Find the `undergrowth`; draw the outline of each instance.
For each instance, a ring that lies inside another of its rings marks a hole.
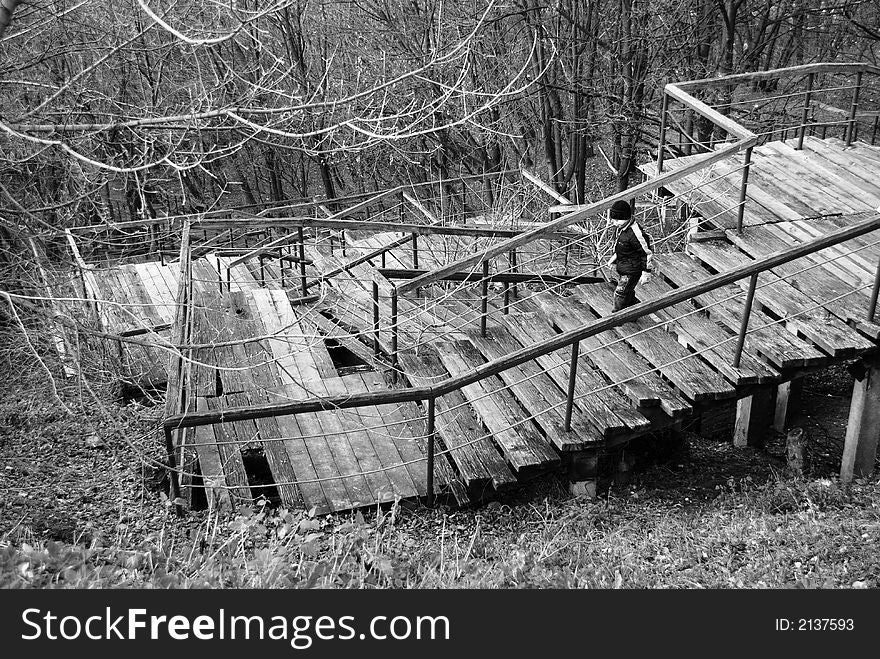
[[[123,532],[108,541],[94,540],[88,545],[39,541],[24,528],[4,534],[0,551],[0,586],[7,588],[103,587],[207,588],[365,588],[458,587],[577,588],[876,587],[880,582],[880,563],[875,555],[880,534],[880,483],[861,481],[845,489],[832,479],[795,480],[776,477],[763,484],[735,483],[710,500],[687,505],[654,502],[641,498],[607,498],[592,502],[569,498],[518,509],[496,503],[480,510],[449,512],[399,507],[324,519],[265,506],[241,509],[235,516],[204,515],[185,542],[163,529],[134,544]]]

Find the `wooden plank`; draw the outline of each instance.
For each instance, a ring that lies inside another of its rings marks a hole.
[[[578,407],[573,410],[570,431],[565,430],[564,418],[566,395],[536,362],[527,362],[516,367],[502,371],[499,375],[505,384],[516,397],[522,406],[534,419],[559,452],[579,451],[594,446],[603,440],[602,430],[595,426]],[[506,328],[499,326],[484,338],[475,331],[469,337],[472,344],[489,360],[500,358],[522,348]]]
[[[335,411],[318,412],[314,416],[300,415],[299,423],[308,426],[313,435],[322,432],[327,440],[315,442],[315,451],[326,457],[323,450],[328,449],[339,475],[345,477],[345,486],[351,497],[349,508],[370,505],[376,501],[375,494],[384,490],[390,492],[388,480],[381,472],[359,475],[365,471],[372,471],[379,466],[357,423]],[[301,319],[297,319],[282,291],[272,290],[269,296],[276,308],[277,315],[267,314],[263,316],[267,328],[273,333],[287,327],[284,335],[288,340],[293,339],[291,355],[300,379],[299,386],[319,397],[341,393],[334,368],[331,375],[327,368],[332,369],[332,361],[327,353],[322,340],[316,341],[314,335],[303,329]],[[306,444],[312,454],[312,438]],[[323,371],[316,359],[320,359],[324,364]],[[257,291],[254,296],[259,299],[261,294]],[[329,368],[325,362],[330,362]]]
[[[279,420],[279,425],[290,437],[300,437],[285,443],[291,463],[299,475],[308,468],[304,463],[307,456],[317,477],[322,479],[321,486],[327,504],[333,511],[354,508],[361,499],[367,483],[361,478],[342,478],[343,474],[355,474],[348,451],[341,454],[337,446],[348,441],[335,435],[325,436],[328,432],[340,430],[334,422],[331,411],[330,416],[307,413]],[[296,318],[282,291],[265,290],[253,291],[253,299],[260,310],[263,323],[269,333],[277,333],[278,338],[269,339],[269,345],[279,367],[279,376],[284,383],[282,396],[297,400],[313,395],[325,395],[326,391],[322,386],[314,386],[320,379],[315,364],[295,341],[301,338],[291,334],[297,331]],[[308,493],[301,487],[307,503],[317,500],[317,494],[313,489]]]
[[[424,435],[424,427],[415,429],[397,410],[397,405],[368,406],[368,408],[385,427],[375,430],[372,439],[383,464],[389,467],[389,476],[393,482],[402,482],[400,492],[411,492],[400,496],[425,496],[427,492],[427,480],[425,468],[425,455],[415,437]],[[342,376],[350,392],[364,392],[380,390],[388,387],[380,374],[374,371],[370,371]],[[439,491],[445,483],[442,476],[434,488]],[[443,474],[452,473],[451,469]]]
[[[189,395],[204,398],[218,396],[217,385],[216,356],[213,347],[201,347],[194,350],[192,356],[195,363],[191,363],[187,384]],[[190,340],[192,344],[209,344],[214,338],[208,334],[207,328],[206,311],[196,307],[193,311],[193,328]]]
[[[787,369],[828,364],[828,357],[811,344],[799,339],[793,332],[780,332],[773,323],[773,319],[756,306],[752,310],[752,319],[745,343],[745,351],[764,357],[778,368]],[[739,332],[743,305],[744,293],[739,287],[731,285],[701,294],[695,298],[696,303],[705,309],[711,319],[724,325],[732,332]],[[692,285],[712,275],[684,253],[665,253],[655,257],[661,275],[677,287]]]
[[[874,345],[823,308],[814,308],[817,303],[786,282],[777,280],[766,286],[757,288],[755,299],[759,304],[785,319],[785,327],[807,337],[823,350],[835,357],[842,358],[870,348]],[[740,266],[749,261],[748,257],[735,249],[730,244],[708,243],[691,244],[691,253],[717,271],[722,272]],[[736,283],[742,288],[747,287],[747,281],[741,280]]]
[[[829,180],[824,174],[801,162],[798,157],[791,157],[780,152],[778,145],[774,143],[769,143],[761,147],[766,149],[763,165],[768,174],[772,174],[779,184],[789,189],[791,194],[795,195],[813,209],[812,216],[843,212],[869,211],[870,207],[850,198],[839,190],[835,180]]]
[[[406,430],[406,426],[384,416],[383,410],[376,406],[365,406],[353,409],[359,412],[364,431],[392,487],[393,495],[403,498],[415,497],[419,495],[418,489],[407,468],[404,464],[407,460],[399,449],[399,445],[408,442],[412,445],[412,438],[398,434]],[[370,391],[361,373],[356,373],[339,378],[348,393],[360,393]]]
[[[582,357],[586,357],[619,386],[638,407],[647,408],[659,405],[668,415],[676,417],[684,416],[692,407],[667,385],[646,361],[622,342],[612,345],[618,338],[605,334],[583,339]],[[567,304],[560,298],[551,294],[541,294],[536,299],[537,307],[542,310],[546,317],[563,331],[569,331],[595,321],[595,315],[582,308],[580,304]]]
[[[304,438],[314,432],[314,428],[317,424],[309,422],[309,414],[274,417],[278,425],[280,436],[285,438],[282,444],[296,478],[298,489],[302,496],[306,509],[315,509],[316,513],[323,513],[339,510],[344,510],[350,507],[350,499],[343,480],[338,477],[338,473],[332,465],[332,461],[326,448],[318,449],[318,442]],[[283,400],[284,396],[273,395],[270,391],[268,398],[270,402]],[[278,390],[283,393],[283,387]]]
[[[826,162],[845,172],[859,188],[864,188],[876,195],[880,195],[880,180],[878,180],[878,171],[880,171],[880,158],[873,167],[863,159],[853,156],[851,152],[846,151],[814,136],[806,136],[804,142],[804,149],[809,153],[814,154]]]
[[[406,496],[414,496],[411,481],[408,488],[405,484],[405,477],[398,479],[395,474],[385,471],[387,467],[399,464],[399,455],[397,460],[390,459],[384,463],[377,449],[375,438],[370,435],[369,427],[381,424],[381,417],[369,418],[375,409],[367,406],[321,413],[323,415],[335,415],[339,425],[347,431],[347,440],[356,459],[358,471],[363,472],[370,494],[370,500],[363,503],[368,505],[378,502],[394,501],[396,493]],[[336,395],[351,393],[340,376],[323,378],[327,394]],[[382,454],[387,456],[387,451],[382,450]]]
[[[223,471],[231,499],[237,505],[253,502],[253,497],[241,454],[241,441],[235,432],[235,427],[227,423],[221,423],[211,426],[213,431],[220,458],[220,465]],[[221,398],[209,398],[204,400],[208,410],[221,410],[224,406]]]
[[[304,498],[296,484],[298,477],[284,444],[280,439],[284,436],[276,417],[267,417],[255,420],[261,445],[283,505],[293,508],[301,508],[304,504]],[[253,405],[270,401],[270,397],[264,392],[247,392],[246,396],[248,404]]]
[[[861,244],[843,244],[833,246],[809,256],[815,261],[820,255],[822,260],[828,262],[821,267],[839,272],[839,278],[856,286],[873,283],[874,276],[877,266],[877,259],[870,256],[868,249]],[[811,220],[798,223],[780,223],[778,229],[795,238],[795,242],[806,242],[836,230],[833,224],[820,225],[818,220]],[[877,235],[871,235],[877,240]]]
[[[207,501],[210,510],[228,508],[232,506],[232,499],[229,494],[225,474],[222,465],[223,461],[217,444],[215,435],[211,426],[198,426],[193,429],[195,449],[198,457]],[[209,409],[205,398],[197,397],[196,402],[197,410],[202,411]]]
[[[880,337],[880,327],[865,322],[866,311],[869,304],[868,296],[865,292],[853,289],[852,285],[838,278],[825,266],[809,269],[811,265],[822,263],[825,258],[821,253],[816,253],[776,268],[772,271],[783,278],[815,303],[822,303],[825,308],[844,322],[849,322],[861,332],[875,339]],[[778,227],[754,227],[740,236],[732,233],[731,238],[736,245],[757,259],[765,255],[790,246],[799,241],[793,239]]]
[[[781,378],[779,372],[744,350],[741,357],[740,368],[735,368],[731,365],[735,356],[736,334],[725,330],[702,312],[694,313],[694,307],[683,303],[654,313],[658,320],[665,323],[685,346],[695,351],[701,351],[706,361],[726,378],[738,386],[742,386],[774,382]],[[674,289],[659,278],[653,278],[647,283],[640,283],[639,288],[645,299],[653,299],[662,297]]]
[[[174,308],[164,281],[153,268],[154,263],[136,263],[130,265],[133,277],[144,293],[144,303],[149,305],[150,319],[155,325],[170,324],[173,320]]]
[[[397,432],[400,438],[397,446],[405,460],[412,463],[406,466],[421,496],[427,495],[426,457],[427,453],[426,426],[424,415],[415,403],[400,403],[379,406],[385,419],[399,424]],[[459,504],[466,505],[469,501],[466,486],[454,471],[451,461],[446,453],[435,453],[435,477],[434,484],[435,494],[451,493]],[[371,392],[387,386],[378,373],[372,372],[359,373]],[[438,444],[436,451],[440,451],[442,447]]]
[[[735,397],[736,391],[729,381],[712,369],[697,355],[691,353],[660,327],[648,319],[642,318],[630,324],[613,330],[620,336],[692,401],[699,401]],[[594,285],[578,287],[575,291],[575,296],[593,309],[598,316],[606,316],[612,313],[612,300],[613,290],[610,285],[606,287]]]
[[[479,439],[488,434],[474,419],[467,401],[461,392],[452,392],[436,400],[435,426],[439,436],[450,450],[449,455],[468,487],[482,487],[491,482],[498,489],[517,480],[489,438]],[[410,382],[417,386],[425,386],[450,376],[432,349],[422,349],[418,355],[407,352],[400,354],[400,362]]]
[[[826,227],[825,233],[832,233],[841,229],[845,229],[864,220],[872,214],[868,213],[862,213],[858,214],[833,216],[810,221],[817,226]],[[880,232],[875,231],[840,243],[840,245],[847,246],[863,246],[867,248],[863,251],[875,265],[880,257],[880,245],[877,244],[880,239]]]
[[[582,410],[595,425],[602,430],[605,437],[609,438],[635,431],[645,431],[651,423],[641,414],[634,410],[629,402],[616,392],[611,383],[587,359],[579,359],[576,374],[575,390],[577,407]],[[556,332],[535,314],[523,313],[509,316],[505,325],[517,340],[524,345],[528,345],[536,341],[554,336]],[[558,351],[538,358],[538,362],[551,377],[561,390],[567,391],[571,355]]]
[[[783,142],[770,142],[765,147],[774,151],[788,160],[798,174],[808,174],[810,180],[821,186],[822,192],[829,193],[856,212],[874,210],[880,203],[880,194],[873,192],[873,186],[862,186],[857,184],[857,178],[848,171],[846,177],[841,176],[836,170],[836,166],[825,159],[815,156],[811,151],[797,150]]]
[[[559,463],[559,458],[542,436],[539,429],[509,391],[505,389],[497,378],[489,378],[462,388],[462,393],[475,411],[478,417],[493,435],[493,439],[518,475],[536,468],[543,469]],[[437,342],[435,345],[442,363],[453,376],[466,372],[484,362],[477,351],[469,341]]]

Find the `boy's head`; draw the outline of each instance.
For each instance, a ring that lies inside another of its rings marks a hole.
[[[630,204],[625,201],[617,201],[612,206],[609,212],[610,220],[616,225],[620,226],[626,223],[631,219],[632,211]]]

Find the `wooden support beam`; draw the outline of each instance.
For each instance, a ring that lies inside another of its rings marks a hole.
[[[840,476],[842,482],[848,483],[855,477],[869,476],[873,471],[877,453],[878,439],[880,439],[880,358],[876,354],[869,358],[864,358],[861,363],[863,370],[862,377],[855,379],[845,440]]]
[[[774,387],[762,387],[754,391],[751,395],[738,400],[737,405],[733,439],[733,445],[739,447],[760,445],[770,428],[773,421]]]
[[[568,465],[568,475],[570,483],[570,492],[575,496],[584,496],[592,499],[596,497],[598,476],[598,450],[588,450],[566,453],[565,455]]]
[[[572,205],[573,202],[563,195],[559,193],[551,186],[537,176],[526,169],[522,169],[522,176],[527,180],[556,200],[561,204],[566,205]]]
[[[776,431],[781,433],[785,431],[794,416],[798,411],[803,382],[803,378],[800,377],[783,383],[779,384],[776,391],[773,427]]]

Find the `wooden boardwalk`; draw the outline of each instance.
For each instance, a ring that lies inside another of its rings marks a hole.
[[[550,353],[437,399],[435,489],[462,502],[559,468],[570,456],[609,449],[715,406],[785,382],[804,370],[850,359],[876,348],[880,324],[864,315],[880,251],[879,231],[792,262],[761,275],[740,365],[732,366],[748,280],[723,287],[582,341],[574,387],[576,399],[567,431],[565,413],[569,374],[569,349]],[[521,285],[506,314],[498,291],[487,302],[488,319],[485,337],[479,332],[480,298],[473,288],[450,281],[421,296],[399,297],[399,345],[397,378],[390,363],[388,303],[395,285],[380,272],[384,268],[438,268],[480,247],[436,235],[420,235],[417,254],[407,245],[354,266],[350,263],[404,236],[394,233],[349,234],[344,251],[306,243],[307,275],[318,301],[292,304],[301,294],[298,268],[279,269],[281,261],[249,262],[227,269],[234,258],[211,253],[192,262],[192,324],[185,378],[188,411],[200,411],[434,384],[611,314],[612,283],[560,288]],[[181,433],[190,468],[197,468],[211,501],[245,502],[264,492],[265,483],[255,477],[254,460],[262,461],[283,504],[326,512],[427,495],[425,406],[405,403],[331,410],[198,427]],[[732,162],[675,182],[669,189],[688,203],[726,233],[689,242],[687,252],[657,254],[658,275],[637,289],[641,300],[663,298],[674,290],[852,224],[880,205],[880,149],[807,138],[803,152],[777,142],[755,148],[742,235],[733,230],[740,172]],[[165,337],[174,312],[175,267],[149,263],[109,269],[97,277],[100,293],[113,303],[100,306],[108,332],[153,328],[153,336]],[[128,346],[129,360],[167,370],[167,351]],[[541,241],[529,245],[537,270],[550,263],[539,261],[554,248]],[[374,352],[374,286],[380,299],[379,357]],[[666,161],[670,171],[703,156]]]

